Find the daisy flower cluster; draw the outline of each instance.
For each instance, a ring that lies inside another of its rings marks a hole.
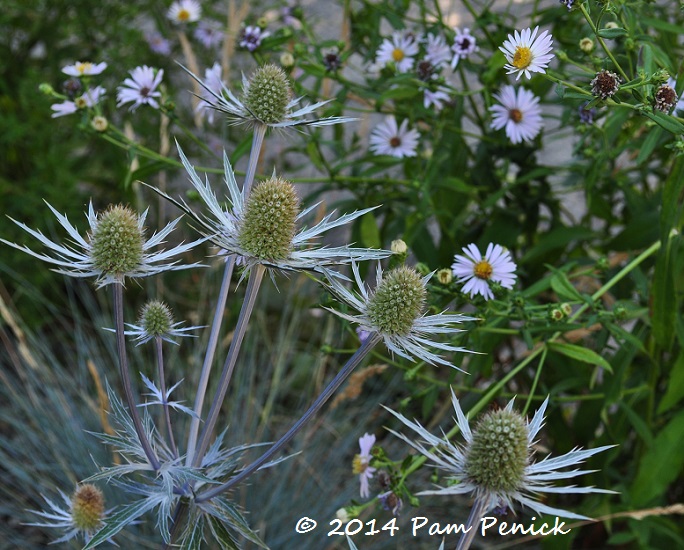
[[[103,62],[99,63],[83,62],[79,61],[74,64],[63,67],[62,72],[72,78],[64,83],[65,95],[56,94],[51,88],[50,91],[53,96],[65,100],[51,106],[53,118],[69,115],[81,111],[92,113],[96,116],[100,114],[99,104],[106,94],[106,89],[101,86],[90,87],[90,77],[100,75],[107,67],[107,63]]]

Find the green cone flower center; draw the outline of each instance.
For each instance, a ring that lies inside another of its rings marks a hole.
[[[415,270],[401,266],[387,273],[370,298],[368,306],[368,315],[373,325],[382,332],[393,335],[405,336],[409,334],[413,326],[414,321],[422,314],[426,296],[426,292],[420,276]]]
[[[291,91],[287,77],[283,70],[274,65],[265,65],[255,71],[249,81],[249,85],[244,100],[244,104],[255,117],[264,124],[274,124],[283,121],[286,114],[287,106],[291,98]]]
[[[100,215],[91,239],[91,251],[95,266],[104,274],[113,275],[124,275],[136,270],[142,263],[144,238],[142,230],[139,226],[138,216],[130,209],[120,205],[111,207]]]
[[[532,53],[529,47],[522,46],[518,46],[515,51],[512,63],[515,67],[519,69],[523,69],[529,66],[532,60]]]
[[[254,188],[247,202],[238,240],[240,246],[251,255],[260,259],[273,261],[282,260],[288,257],[292,249],[292,241],[295,234],[295,223],[299,210],[299,202],[293,186],[288,181],[278,178],[271,178]]]
[[[473,434],[473,438],[466,460],[466,470],[470,479],[479,486],[489,491],[498,492],[509,492],[517,490],[523,483],[525,469],[528,463],[528,433],[526,424],[522,416],[517,413],[504,410],[497,410],[489,413],[483,417]]]
[[[71,513],[74,526],[80,530],[85,531],[93,531],[99,527],[104,513],[104,496],[100,489],[91,484],[83,484],[78,487],[71,497]]]
[[[487,280],[491,277],[493,272],[493,268],[487,260],[483,259],[476,264],[473,269],[475,276],[483,280]]]
[[[162,302],[158,301],[151,301],[143,306],[140,316],[140,323],[145,332],[151,336],[162,336],[169,333],[173,324],[173,317],[170,308]]]

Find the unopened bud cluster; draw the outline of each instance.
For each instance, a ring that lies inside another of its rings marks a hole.
[[[472,482],[485,489],[492,492],[511,492],[517,490],[523,483],[525,469],[528,463],[528,433],[526,424],[521,415],[515,412],[506,410],[497,410],[487,414],[482,418],[473,434],[473,438],[466,461],[466,471]]]
[[[283,121],[286,114],[287,106],[291,99],[291,91],[287,77],[284,71],[275,65],[269,64],[257,69],[251,77],[244,101],[246,107],[254,117],[265,124],[273,124]]]
[[[415,270],[404,267],[400,267],[386,273],[383,279],[378,285],[368,304],[368,315],[374,326],[384,333],[403,336],[409,334],[415,321],[423,312],[426,295],[426,291],[420,276]]]
[[[142,263],[144,237],[142,229],[139,225],[138,215],[128,207],[117,205],[111,207],[99,215],[95,229],[91,237],[91,251],[95,267],[107,275],[122,275],[135,270]]]
[[[88,532],[96,530],[100,525],[105,512],[104,503],[104,497],[102,491],[94,485],[90,484],[82,484],[76,489],[71,498],[71,513],[73,524],[77,529]]]
[[[282,260],[290,254],[292,247],[292,242],[295,232],[295,223],[299,210],[299,201],[294,188],[288,181],[274,177],[257,185],[253,190],[247,202],[239,236],[239,244],[247,252],[256,258],[270,260]]]

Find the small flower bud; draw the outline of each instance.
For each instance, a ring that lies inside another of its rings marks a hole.
[[[627,315],[627,311],[625,307],[621,305],[618,305],[614,307],[613,312],[615,316],[616,319],[620,321],[625,319]]]
[[[82,92],[83,88],[82,81],[78,78],[71,78],[63,82],[62,86],[65,93],[70,99],[74,98]]]
[[[327,71],[334,72],[338,70],[341,66],[341,60],[339,56],[339,48],[335,47],[322,51],[323,57],[323,63]]]
[[[596,265],[597,269],[601,271],[605,271],[609,269],[610,267],[610,263],[607,257],[602,257],[597,260]]]
[[[291,97],[291,91],[286,74],[277,66],[270,64],[259,68],[251,76],[244,100],[244,104],[255,117],[264,124],[271,124],[281,122],[286,114],[286,109]]]
[[[268,26],[268,20],[264,15],[257,20],[256,24],[259,28],[264,29]]]
[[[572,312],[572,308],[570,304],[566,303],[562,303],[560,306],[561,311],[562,311],[565,316],[570,316]]]
[[[261,183],[254,188],[247,202],[238,240],[241,247],[254,257],[267,260],[282,260],[290,254],[295,231],[295,221],[299,211],[299,201],[294,188],[291,183],[283,179],[274,177]]]
[[[650,82],[653,84],[663,84],[669,80],[670,76],[667,70],[661,69],[651,75]]]
[[[670,86],[666,84],[662,84],[657,90],[654,97],[655,102],[654,105],[655,109],[659,110],[667,114],[677,103],[678,97],[674,89]]]
[[[585,53],[590,53],[592,52],[594,48],[594,44],[593,40],[587,37],[583,37],[579,42],[579,46],[581,50]]]
[[[528,462],[528,433],[526,424],[522,416],[516,412],[504,410],[495,410],[485,415],[480,421],[473,433],[473,438],[466,460],[466,472],[475,484],[490,492],[501,493],[509,493],[517,490],[523,483],[524,472]]]
[[[162,336],[168,333],[172,329],[173,323],[173,317],[170,309],[167,305],[160,301],[155,300],[146,303],[141,310],[139,324],[149,336]]]
[[[414,269],[400,267],[388,272],[376,288],[368,303],[368,315],[372,323],[382,332],[404,336],[409,334],[415,320],[422,314],[426,297],[426,291],[420,276]]]
[[[390,249],[394,254],[406,254],[408,250],[407,244],[401,239],[396,239],[391,242]]]
[[[144,236],[137,214],[127,207],[119,205],[111,207],[104,212],[99,214],[90,243],[95,266],[105,274],[121,276],[136,269],[142,263]]]
[[[280,56],[280,63],[283,67],[287,68],[291,68],[295,64],[295,60],[293,55],[289,52],[285,51],[287,52],[283,52]]]
[[[600,97],[604,100],[613,96],[618,91],[621,80],[617,74],[606,70],[603,70],[596,74],[595,78],[590,82],[593,95]]]
[[[39,86],[39,92],[43,94],[48,96],[52,96],[56,93],[54,89],[50,84],[46,83],[41,83]]]
[[[104,506],[104,497],[102,491],[94,485],[90,484],[82,484],[77,487],[71,498],[71,513],[74,526],[78,529],[84,531],[92,531],[98,528],[101,524],[105,509]]]
[[[614,29],[618,28],[618,24],[615,22],[611,22],[613,21],[606,23],[604,27],[606,29]]]
[[[99,132],[105,132],[108,127],[108,120],[104,117],[99,115],[92,118],[91,124],[92,128]]]
[[[557,308],[552,308],[549,312],[549,318],[554,321],[557,322],[563,319],[564,315],[561,309]]]
[[[441,284],[446,285],[450,284],[453,279],[453,273],[451,269],[447,268],[444,268],[437,271],[436,274],[437,279]]]

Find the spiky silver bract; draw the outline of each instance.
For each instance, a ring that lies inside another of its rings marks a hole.
[[[577,448],[561,456],[553,458],[549,456],[537,462],[531,461],[536,437],[544,423],[544,416],[549,400],[548,396],[530,421],[524,421],[527,452],[527,461],[514,487],[508,487],[498,479],[491,483],[478,482],[474,477],[478,477],[479,468],[473,468],[473,452],[478,453],[481,449],[473,450],[478,434],[473,432],[452,389],[452,402],[456,415],[456,423],[466,443],[454,444],[446,436],[437,438],[416,421],[411,421],[391,409],[386,409],[421,437],[418,441],[390,429],[390,432],[404,441],[431,461],[431,465],[444,471],[452,484],[437,490],[422,491],[419,495],[436,494],[440,495],[473,494],[477,502],[481,503],[483,513],[496,507],[504,505],[513,509],[514,501],[541,514],[546,514],[575,519],[590,519],[585,516],[543,504],[533,497],[539,493],[615,493],[614,491],[589,487],[578,487],[574,485],[559,487],[551,485],[551,481],[569,479],[597,471],[575,469],[567,471],[560,470],[580,464],[590,457],[615,446],[611,445],[585,450]],[[503,410],[505,416],[518,415],[513,409],[513,398]],[[480,464],[482,457],[478,456],[474,458]],[[492,455],[492,464],[497,459]]]
[[[225,84],[221,83],[221,89],[219,93],[189,70],[181,65],[181,67],[207,92],[200,97],[212,108],[224,114],[231,125],[247,124],[251,126],[259,124],[274,128],[294,128],[304,126],[317,127],[349,122],[358,120],[350,117],[330,117],[309,119],[305,118],[319,108],[329,103],[333,99],[317,102],[293,111],[303,98],[301,97],[290,99],[275,110],[267,109],[265,104],[261,106],[256,106],[257,99],[251,88],[255,76],[259,76],[266,67],[269,72],[283,71],[272,65],[268,65],[257,69],[249,80],[243,73],[242,80],[242,100],[237,97]],[[277,93],[279,101],[286,97],[289,94]],[[283,72],[283,79],[277,79],[282,82],[285,77]]]
[[[476,319],[460,314],[449,314],[444,312],[428,316],[415,308],[413,320],[407,324],[404,319],[398,326],[377,321],[382,318],[376,310],[379,302],[373,300],[381,288],[383,301],[389,301],[386,290],[382,288],[385,276],[379,264],[376,270],[376,289],[373,293],[367,289],[361,278],[357,262],[351,262],[354,278],[359,290],[355,292],[346,288],[342,281],[335,277],[329,277],[328,288],[339,300],[359,313],[355,316],[327,308],[340,317],[358,325],[364,331],[379,334],[390,351],[402,357],[412,360],[418,359],[434,365],[443,365],[462,370],[428,348],[435,348],[449,352],[469,352],[469,350],[448,343],[436,342],[431,338],[436,335],[453,334],[465,331],[456,327],[457,324]],[[423,288],[434,274],[416,279]],[[410,285],[406,289],[411,290]]]
[[[80,278],[95,277],[98,288],[111,284],[124,284],[126,278],[137,278],[146,277],[167,271],[186,269],[194,267],[205,267],[198,263],[188,264],[178,264],[179,260],[168,261],[173,257],[184,253],[207,239],[203,238],[189,243],[183,243],[170,249],[152,253],[149,250],[163,243],[165,238],[171,233],[181,219],[179,218],[171,222],[162,230],[153,234],[149,239],[141,239],[140,254],[132,264],[103,263],[101,245],[92,238],[98,233],[102,218],[107,212],[96,214],[91,201],[86,215],[90,228],[89,233],[84,238],[65,216],[56,211],[50,204],[45,202],[72,239],[68,244],[60,244],[51,240],[40,231],[32,229],[23,223],[9,217],[14,223],[34,237],[54,253],[54,256],[38,253],[27,247],[1,239],[2,242],[48,263],[58,266],[54,271],[68,276]],[[148,209],[136,219],[137,229],[142,237]],[[117,253],[114,249],[107,247],[105,253]],[[125,271],[119,272],[111,270],[121,268],[125,266]]]
[[[241,240],[242,231],[245,220],[247,203],[244,191],[240,191],[232,168],[224,151],[224,181],[227,188],[229,206],[226,210],[220,203],[207,178],[203,182],[179,146],[178,147],[180,158],[188,174],[190,181],[208,210],[207,214],[194,212],[184,200],[173,198],[152,186],[153,190],[173,203],[186,213],[196,223],[196,229],[222,250],[221,254],[234,254],[238,256],[238,262],[246,268],[245,273],[254,266],[260,264],[273,269],[288,271],[308,270],[321,272],[325,269],[336,265],[347,264],[353,261],[374,260],[385,258],[392,254],[388,251],[363,248],[316,246],[316,240],[326,232],[334,228],[340,227],[375,209],[373,208],[362,209],[333,219],[334,212],[328,214],[319,222],[309,228],[304,227],[297,230],[292,238],[289,254],[281,258],[271,258],[261,257],[246,249]],[[297,225],[321,203],[317,203],[299,212],[295,219]]]

